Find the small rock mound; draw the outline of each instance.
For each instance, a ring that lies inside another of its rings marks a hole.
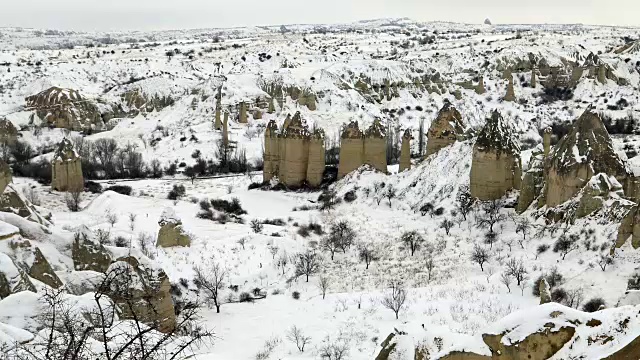
[[[191,245],[191,240],[188,234],[186,234],[182,226],[181,220],[174,211],[172,208],[165,208],[162,213],[159,221],[160,229],[158,234],[156,247],[166,247],[183,246],[187,247]]]

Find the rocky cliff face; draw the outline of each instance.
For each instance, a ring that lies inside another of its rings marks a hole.
[[[610,137],[600,117],[588,108],[575,123],[570,133],[564,136],[554,148],[546,165],[545,204],[550,207],[556,206],[568,200],[579,192],[594,174],[603,173],[614,177],[623,185],[629,176],[629,172],[625,165],[613,149]]]
[[[160,227],[157,238],[157,242],[156,246],[161,247],[171,247],[180,246],[187,247],[191,245],[191,237],[185,232],[180,219],[171,208],[165,208],[160,218],[158,223]]]
[[[370,127],[365,131],[364,138],[364,164],[370,165],[377,170],[384,173],[387,173],[387,161],[386,152],[387,148],[386,139],[386,132],[384,127],[379,119],[375,119]]]
[[[448,100],[445,100],[444,105],[440,110],[436,119],[432,122],[427,134],[427,144],[426,157],[437,152],[444,147],[448,146],[453,143],[464,133],[465,129],[461,114],[458,111]]]
[[[78,91],[71,89],[65,89],[53,87],[26,98],[26,109],[34,111],[36,115],[50,126],[60,128],[64,128],[76,131],[96,131],[103,130],[104,126],[100,112],[96,105],[90,100],[82,96]]]
[[[363,141],[364,135],[360,129],[357,121],[351,121],[344,129],[341,135],[340,154],[339,159],[338,178],[342,178],[347,174],[359,168],[364,162],[364,154]]]
[[[470,191],[472,196],[482,200],[492,200],[501,198],[509,189],[520,189],[521,169],[520,148],[516,141],[514,130],[503,118],[498,111],[494,111],[479,135],[473,149],[473,157],[470,178]]]

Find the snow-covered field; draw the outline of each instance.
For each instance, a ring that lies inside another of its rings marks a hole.
[[[473,140],[460,141],[423,160],[416,140],[412,142],[413,169],[398,174],[397,164],[389,165],[389,175],[361,169],[330,186],[341,202],[330,210],[318,210],[320,192],[248,190],[250,184],[263,181],[260,172],[221,178],[189,179],[180,173],[155,179],[100,180],[104,187],[116,184],[132,187],[131,197],[110,191],[99,194],[84,192],[78,213],[69,211],[63,194],[26,177],[13,177],[13,188],[38,200],[41,215],[51,215],[52,239],[72,239],[75,232],[108,233],[113,252],[141,251],[166,272],[171,283],[180,290],[174,300],[202,300],[204,295],[194,282],[196,268],[208,272],[217,264],[227,269],[219,314],[210,301],[202,311],[202,323],[215,332],[214,343],[192,349],[196,359],[318,359],[329,345],[343,345],[352,360],[374,359],[382,342],[395,328],[405,329],[434,354],[463,349],[491,355],[477,337],[506,315],[538,306],[540,299],[532,294],[534,280],[557,269],[563,279],[560,287],[581,297],[576,307],[594,297],[604,298],[607,307],[615,307],[640,261],[640,252],[627,244],[616,250],[615,261],[603,270],[599,263],[616,239],[618,224],[578,221],[570,226],[553,227],[527,213],[518,216],[512,207],[501,209],[502,219],[494,226],[498,237],[490,245],[477,221],[483,211],[477,205],[464,219],[458,210],[456,195],[469,185]],[[176,102],[168,107],[108,121],[107,130],[86,135],[83,140],[114,139],[121,148],[132,146],[146,162],[195,164],[195,150],[215,162],[222,133],[213,129],[218,86],[223,86],[222,105],[231,109],[230,138],[254,165],[262,160],[264,124],[273,119],[281,125],[287,115],[299,111],[308,124],[325,128],[329,147],[345,123],[357,119],[363,129],[379,116],[397,135],[410,128],[417,139],[421,122],[426,132],[445,99],[451,100],[470,129],[480,129],[491,110],[498,109],[517,131],[524,149],[522,156],[525,169],[533,147],[540,146],[542,128],[576,119],[588,105],[612,119],[639,118],[640,52],[615,54],[626,36],[637,40],[640,29],[581,26],[490,26],[383,20],[325,27],[326,33],[307,25],[289,26],[286,32],[276,27],[147,33],[89,34],[45,34],[33,29],[0,29],[0,112],[20,130],[20,140],[34,148],[33,160],[52,157],[52,148],[64,137],[78,138],[83,134],[44,126],[24,106],[24,98],[53,86],[76,89],[100,107],[123,106],[122,94],[135,88],[150,96],[169,96]],[[530,88],[531,72],[514,73],[516,102],[503,102],[506,85],[499,64],[521,61],[532,53],[559,67],[564,60],[582,61],[593,51],[628,82],[624,85],[584,78],[566,101],[541,101],[543,87]],[[262,118],[239,124],[234,116],[237,103],[269,95],[261,85],[271,82],[308,89],[319,95],[314,112],[287,96],[272,114],[262,108]],[[442,94],[408,86],[389,99],[372,101],[354,88],[358,78],[375,84],[410,83],[418,76],[439,73],[447,87]],[[0,302],[0,343],[28,339],[34,331],[23,306],[13,295]],[[167,207],[173,210],[192,240],[191,247],[155,248],[159,219]],[[222,223],[198,217],[203,200],[236,198],[247,212],[241,222]],[[34,238],[63,283],[74,277],[69,245]],[[356,232],[354,245],[333,255],[320,245],[332,225],[345,221]],[[615,135],[614,147],[633,169],[638,166],[637,135]],[[311,249],[322,257],[322,266],[307,279],[296,275],[295,256]],[[391,284],[399,280],[407,290],[407,300],[397,316],[382,304]],[[552,250],[558,238],[572,234],[579,236],[579,245],[565,256]],[[521,262],[527,272],[520,283],[503,276],[510,261]],[[425,239],[414,254],[399,238],[407,231],[416,231]],[[295,325],[311,340],[302,353],[287,335]],[[457,84],[483,75],[487,92],[481,95]],[[488,249],[489,260],[481,266],[470,258],[477,243]],[[183,185],[186,193],[175,201],[166,197],[175,185]],[[361,248],[373,249],[377,256],[369,265],[362,261]],[[242,292],[261,294],[252,302],[237,302]],[[0,221],[1,234],[15,233],[16,227]],[[255,232],[251,221],[276,220]],[[310,223],[322,228],[322,234],[304,232]],[[384,189],[396,189],[393,199],[382,198]],[[424,215],[419,209],[429,202],[435,211]],[[627,103],[623,108],[611,108],[622,99]],[[329,284],[325,297],[319,283]],[[435,41],[418,41],[427,36],[435,36]],[[453,221],[450,231],[441,224]],[[517,224],[528,223],[525,233]],[[511,203],[518,194],[506,196]],[[353,201],[341,200],[355,194]]]

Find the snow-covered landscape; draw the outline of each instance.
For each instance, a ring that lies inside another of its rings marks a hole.
[[[170,31],[88,32],[0,27],[0,190],[0,359],[271,359],[384,360],[423,359],[640,359],[640,139],[640,28],[579,25],[505,25],[422,22],[401,18],[326,25],[292,25]]]

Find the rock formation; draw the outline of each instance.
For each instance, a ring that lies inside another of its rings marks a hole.
[[[509,71],[507,90],[504,99],[506,101],[512,102],[516,100],[514,89],[513,77]]]
[[[221,112],[221,108],[220,104],[218,104],[216,105],[215,114],[214,129],[217,130],[222,130]]]
[[[486,92],[484,84],[484,78],[485,77],[481,76],[479,77],[479,81],[476,87],[475,88],[475,92],[480,95],[485,93]]]
[[[542,277],[542,279],[539,283],[540,303],[541,305],[547,303],[552,302],[549,285],[546,279]]]
[[[241,103],[240,101],[239,108],[238,123],[246,123],[248,122],[247,111],[247,106],[246,102],[242,101]]]
[[[72,248],[72,257],[75,270],[81,271],[88,270],[105,273],[106,272],[111,263],[112,259],[111,253],[102,245],[91,239],[90,237],[83,233],[77,233],[74,240]]]
[[[128,115],[133,115],[134,116],[142,112],[146,112],[159,111],[174,104],[175,100],[169,96],[151,95],[146,94],[139,88],[135,88],[122,93],[121,98],[125,106],[129,108]]]
[[[551,145],[551,128],[546,128],[543,133],[543,147],[541,152],[539,147],[533,150],[528,166],[524,174],[521,185],[520,193],[516,210],[518,213],[522,213],[527,210],[534,200],[538,198],[542,191],[545,179],[544,164],[549,157]]]
[[[360,130],[357,121],[351,121],[344,129],[341,135],[340,153],[339,157],[338,178],[342,178],[347,174],[359,168],[364,162],[364,147],[363,149],[364,134]]]
[[[269,99],[268,112],[269,114],[273,114],[276,111],[273,97]]]
[[[427,142],[426,157],[437,152],[441,149],[452,144],[464,133],[465,129],[461,114],[458,111],[448,100],[445,100],[443,106],[440,110],[436,119],[432,122],[427,134]]]
[[[65,89],[53,87],[26,98],[26,110],[34,111],[37,116],[51,126],[59,128],[64,128],[76,131],[91,131],[102,130],[104,126],[99,110],[91,101],[83,97],[78,91],[71,89]]]
[[[360,131],[357,121],[353,121],[346,126],[341,135],[340,155],[338,173],[338,179],[342,178],[347,174],[357,169],[364,164],[370,165],[375,169],[386,174],[387,170],[386,149],[387,149],[386,138],[386,132],[384,127],[379,119],[375,119],[372,124],[364,133]]]
[[[0,118],[0,144],[5,145],[12,145],[16,143],[18,138],[18,131],[14,125],[10,121],[5,118]]]
[[[27,291],[36,292],[36,289],[27,275],[22,269],[17,266],[9,256],[3,253],[0,253],[0,299],[4,298],[10,295],[23,291]]]
[[[278,132],[278,126],[275,120],[270,120],[266,127],[264,138],[264,156],[263,179],[264,182],[269,182],[274,177],[278,176],[279,159]]]
[[[173,209],[169,208],[165,208],[162,213],[158,223],[160,227],[157,239],[156,247],[173,247],[178,246],[189,247],[191,243],[191,240],[188,234],[186,234],[182,226],[182,222]]]
[[[226,110],[224,113],[224,118],[222,126],[222,141],[224,146],[227,147],[229,146],[229,141],[228,124],[228,120],[229,114]]]
[[[64,138],[58,145],[51,163],[52,167],[52,181],[51,186],[53,190],[74,192],[78,191],[81,192],[84,188],[84,182],[80,157],[74,150],[73,145],[69,139]]]
[[[474,146],[470,178],[470,191],[472,196],[482,200],[494,200],[503,197],[509,189],[520,189],[521,169],[520,148],[516,141],[514,130],[503,118],[496,109],[487,121]]]
[[[530,84],[532,88],[535,88],[537,85],[536,70],[534,67],[531,71],[531,84]]]
[[[364,164],[370,165],[377,170],[384,173],[387,173],[387,159],[386,152],[387,148],[386,137],[386,132],[384,127],[379,119],[375,119],[370,127],[364,132],[364,147],[363,156]]]
[[[292,119],[288,115],[282,130],[279,134],[277,124],[273,120],[269,122],[265,131],[265,141],[264,160],[263,181],[270,181],[273,177],[278,177],[279,182],[290,187],[299,187],[305,183],[313,187],[319,186],[322,182],[325,164],[324,130],[317,128],[311,133],[298,111]]]
[[[174,307],[170,292],[171,285],[167,276],[162,270],[144,266],[133,255],[117,259],[107,270],[106,288],[100,289],[114,301],[119,310],[119,316],[123,319],[138,319],[142,322],[152,326],[162,332],[168,332],[174,329],[176,325],[176,319]]]
[[[560,140],[551,153],[549,160],[545,165],[546,181],[544,197],[546,206],[554,207],[568,200],[578,193],[595,174],[602,173],[615,177],[620,184],[624,184],[629,175],[625,165],[614,150],[608,132],[599,116],[588,108],[574,124],[572,130]]]
[[[12,171],[8,164],[7,165],[4,161],[0,160],[0,194],[4,193],[5,188],[6,189],[7,185],[11,183],[12,179]]]
[[[400,158],[399,167],[399,172],[411,169],[411,140],[413,139],[412,134],[410,129],[406,129],[402,137],[402,141]]]
[[[48,261],[37,246],[33,245],[29,240],[11,240],[9,246],[12,251],[10,255],[15,263],[27,273],[30,277],[40,281],[53,288],[58,288],[62,286],[62,282],[56,274]]]

